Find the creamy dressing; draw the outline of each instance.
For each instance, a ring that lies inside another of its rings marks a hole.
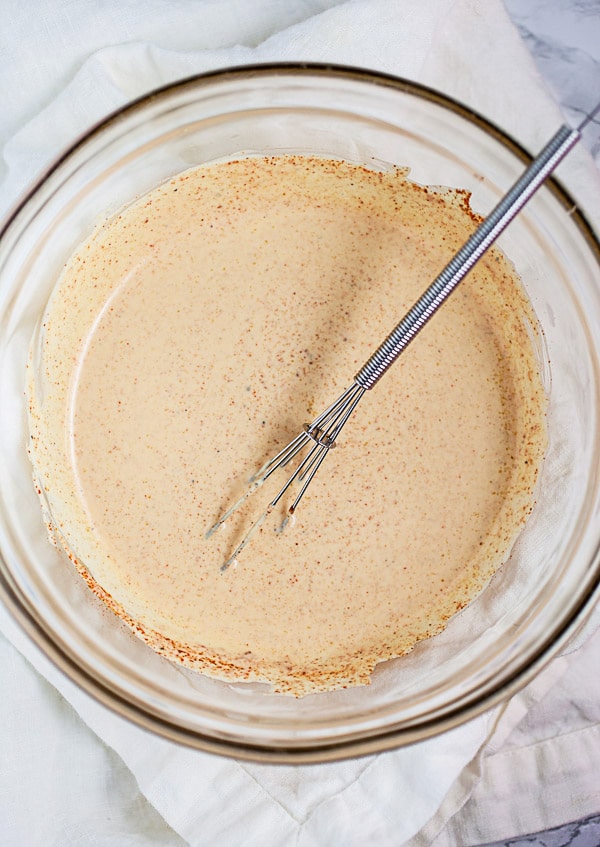
[[[219,568],[287,475],[262,488],[216,533],[205,539],[206,530],[245,490],[249,476],[341,393],[363,362],[475,228],[465,191],[434,191],[411,183],[403,172],[380,173],[342,162],[300,157],[274,157],[206,166],[177,176],[105,223],[70,259],[49,305],[30,371],[31,454],[37,483],[50,514],[50,534],[70,555],[94,591],[152,647],[172,659],[219,678],[266,680],[278,691],[297,694],[368,682],[376,663],[408,652],[418,640],[434,635],[483,588],[506,557],[529,512],[545,442],[543,391],[530,336],[535,317],[512,267],[497,249],[489,252],[381,382],[364,397],[303,499],[294,526],[276,534],[287,500],[225,573]]]

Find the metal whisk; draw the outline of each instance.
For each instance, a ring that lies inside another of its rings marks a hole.
[[[600,110],[600,102],[577,128],[562,126],[506,194],[356,374],[351,385],[326,409],[310,423],[286,446],[263,466],[251,477],[249,487],[243,496],[227,510],[207,532],[206,537],[214,533],[277,470],[286,465],[307,447],[311,447],[295,470],[221,567],[222,572],[232,564],[281,499],[294,483],[300,483],[300,487],[279,528],[281,532],[295,512],[310,483],[365,392],[373,387],[446,300],[466,275],[528,201],[580,138],[582,130]]]

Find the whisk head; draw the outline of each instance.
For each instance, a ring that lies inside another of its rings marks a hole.
[[[275,471],[286,466],[307,448],[309,448],[297,467],[220,568],[222,572],[228,569],[234,562],[285,494],[296,485],[300,486],[277,531],[283,531],[294,514],[303,496],[330,449],[334,448],[336,439],[366,390],[355,381],[329,406],[316,418],[310,423],[305,424],[301,432],[271,459],[264,464],[249,480],[249,487],[239,500],[230,507],[206,533],[207,538],[222,526],[266,481]]]

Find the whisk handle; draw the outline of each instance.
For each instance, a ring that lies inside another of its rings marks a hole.
[[[550,140],[521,176],[456,254],[357,373],[353,381],[365,389],[372,388],[441,306],[466,275],[528,201],[580,138],[580,130],[563,125]]]

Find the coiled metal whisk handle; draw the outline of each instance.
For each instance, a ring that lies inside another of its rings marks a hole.
[[[527,169],[436,278],[371,356],[355,376],[353,381],[366,390],[372,388],[441,306],[475,264],[518,213],[579,139],[582,125],[575,130],[565,125],[561,127]]]

